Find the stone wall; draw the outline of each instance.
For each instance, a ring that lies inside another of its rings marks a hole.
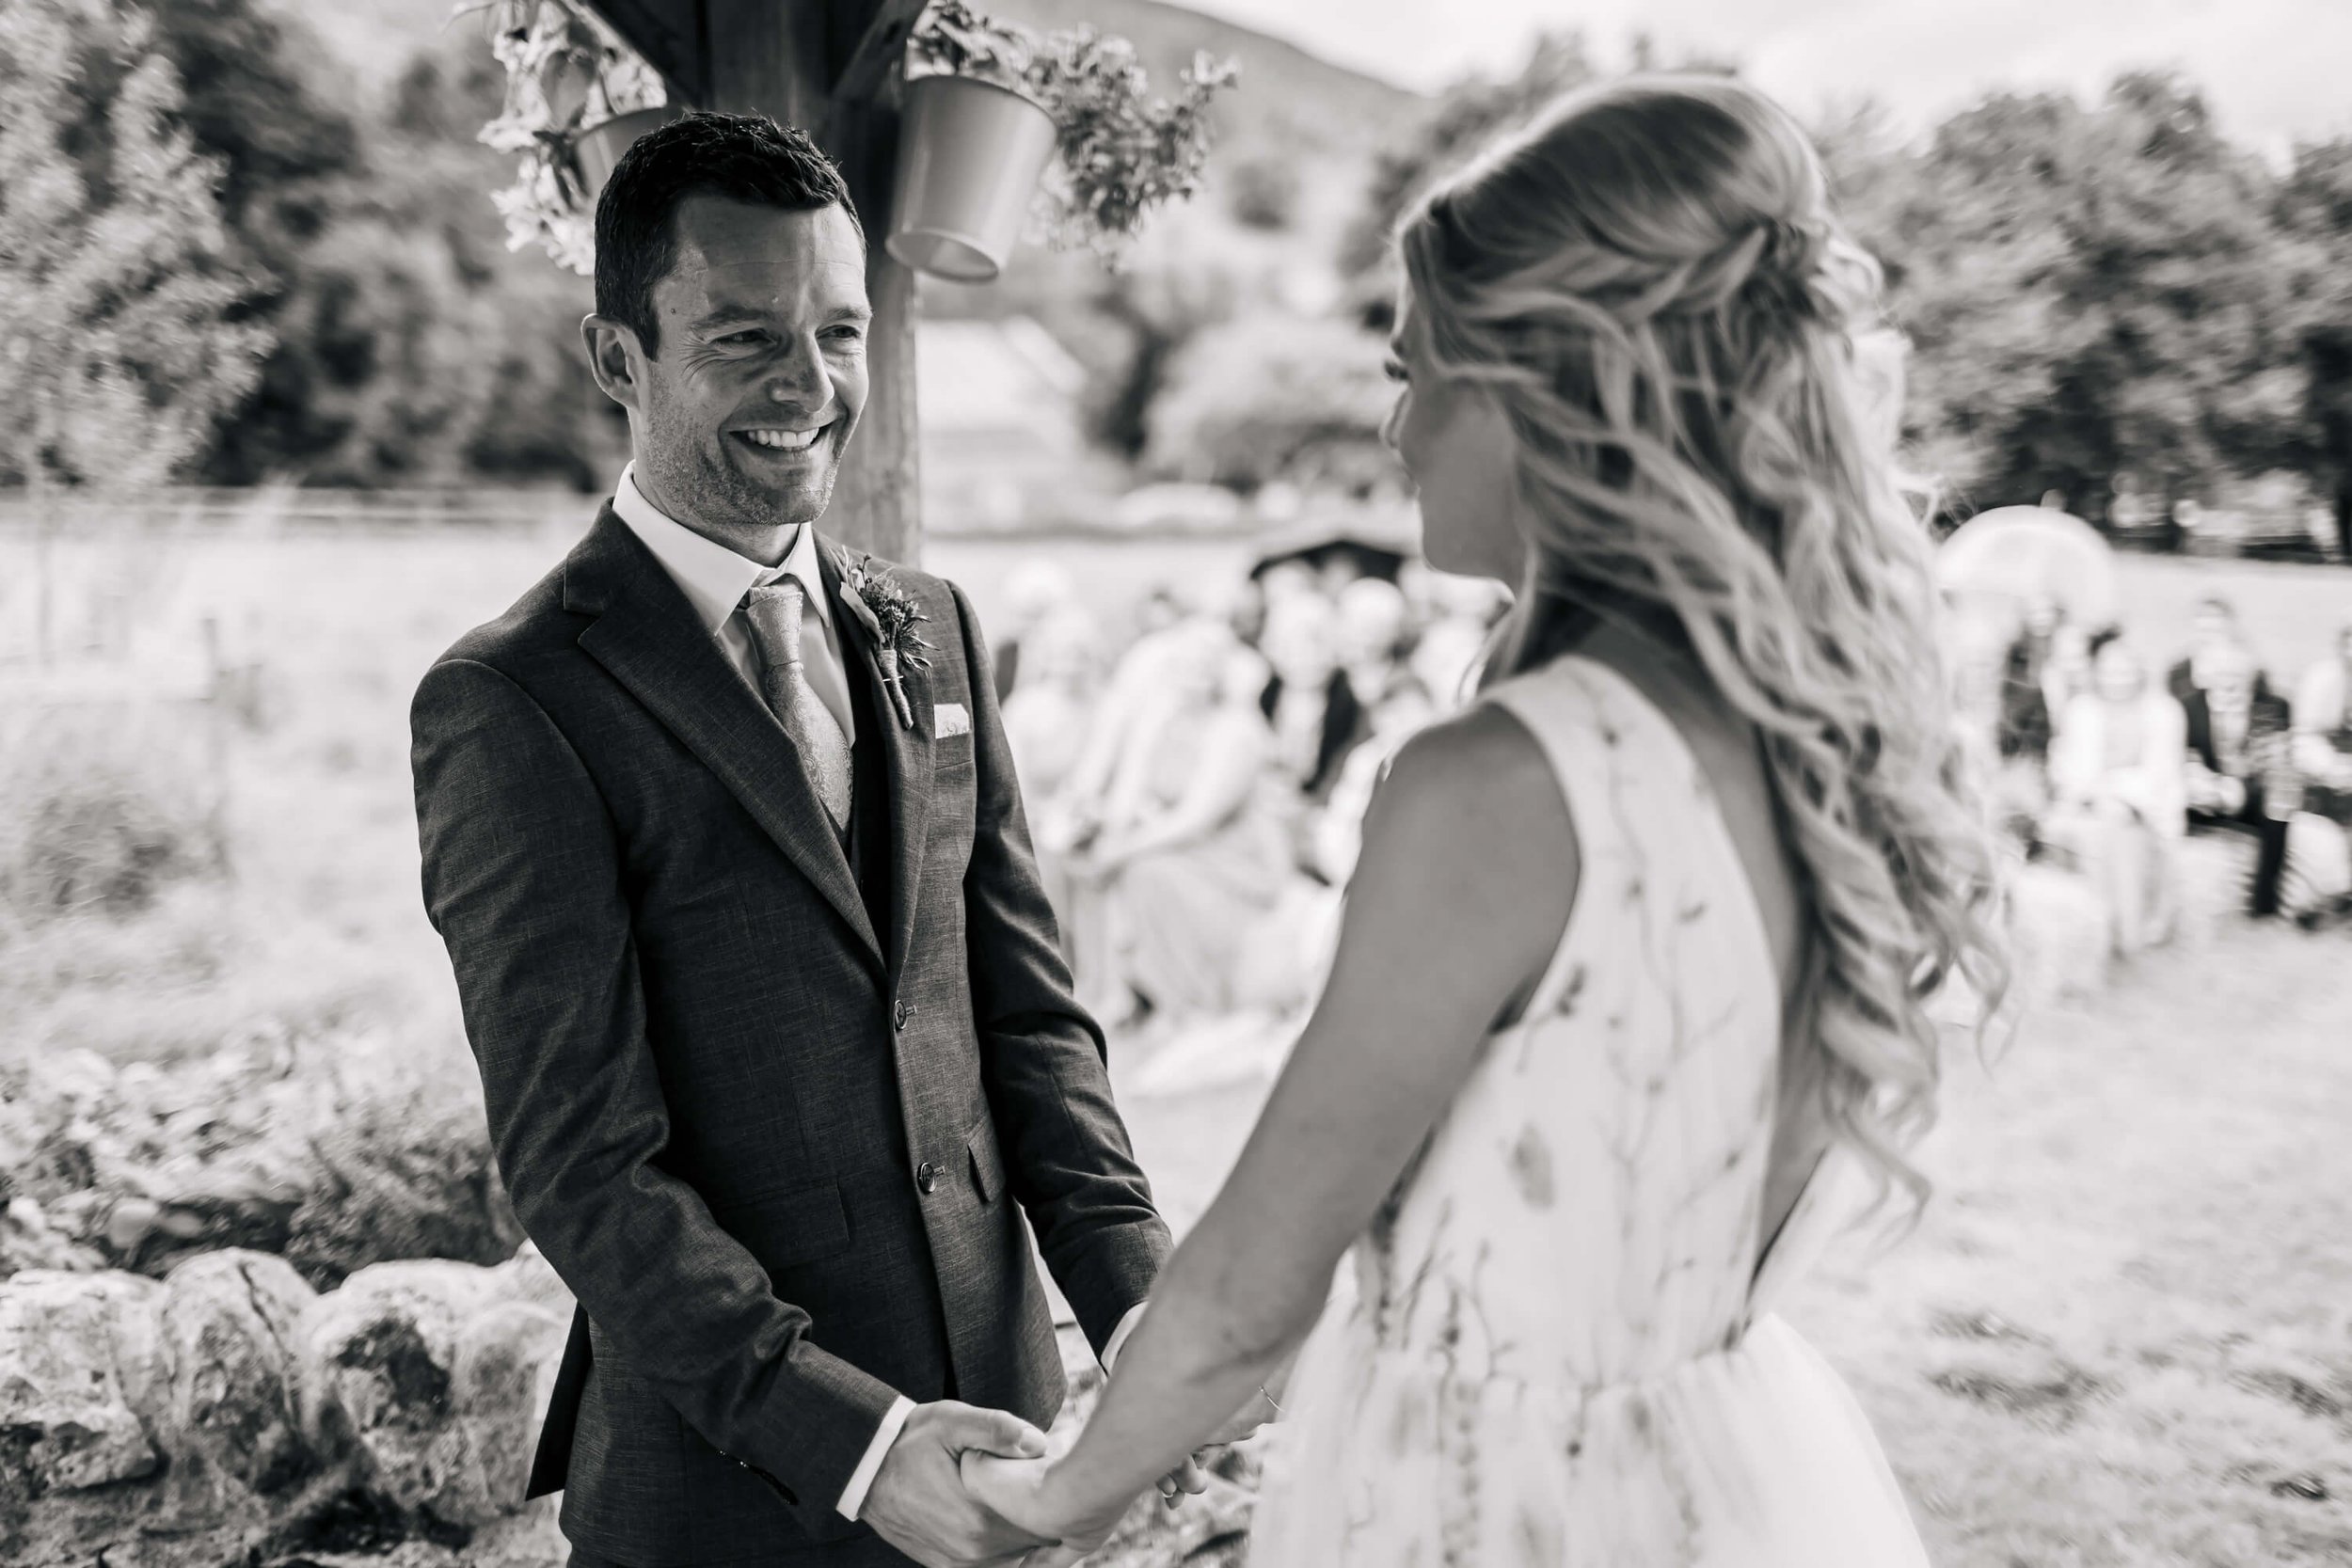
[[[0,1561],[56,1568],[320,1568],[366,1562],[410,1568],[544,1568],[564,1562],[555,1496],[522,1503],[525,1478],[574,1307],[568,1291],[529,1243],[490,1268],[439,1259],[373,1263],[322,1294],[278,1255],[240,1247],[184,1257],[160,1280],[124,1270],[24,1269],[0,1284]],[[1129,1568],[1239,1563],[1255,1465],[1238,1449],[1225,1457],[1209,1494],[1171,1511],[1147,1497],[1096,1560]],[[1065,1326],[1062,1344],[1073,1395],[1062,1421],[1082,1420],[1102,1381],[1082,1336]]]

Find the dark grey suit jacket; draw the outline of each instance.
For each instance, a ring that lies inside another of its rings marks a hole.
[[[450,949],[498,1160],[521,1221],[580,1302],[528,1495],[564,1487],[563,1528],[586,1549],[632,1564],[904,1561],[834,1506],[894,1398],[956,1398],[1050,1422],[1066,1390],[1028,1229],[1097,1349],[1146,1291],[1170,1244],[1109,1093],[1102,1035],[1073,999],[1034,861],[981,638],[961,593],[935,578],[897,570],[927,613],[931,666],[908,680],[916,727],[901,728],[857,622],[836,614],[857,711],[858,800],[846,855],[786,735],[649,551],[607,506],[580,546],[503,616],[461,639],[426,674],[412,705],[413,764],[427,911]],[[948,702],[967,709],[971,734],[939,737],[935,711]]]

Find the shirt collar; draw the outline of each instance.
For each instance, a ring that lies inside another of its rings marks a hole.
[[[683,592],[707,632],[717,635],[750,589],[791,576],[803,582],[808,605],[831,631],[832,618],[819,568],[815,528],[802,524],[783,562],[772,569],[683,526],[656,508],[635,484],[633,461],[622,471],[612,500],[614,512],[653,554]]]

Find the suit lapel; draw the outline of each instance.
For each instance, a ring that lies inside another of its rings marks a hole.
[[[578,642],[713,772],[879,960],[881,946],[828,816],[788,735],[706,633],[682,592],[609,505],[565,566],[564,607],[596,616]]]
[[[877,654],[861,623],[841,603],[842,581],[834,544],[820,534],[818,554],[831,612],[842,645],[846,679],[866,681],[877,724],[876,749],[884,760],[890,797],[891,919],[885,953],[886,974],[895,986],[912,942],[917,893],[931,805],[933,717],[925,681],[902,679],[914,710],[915,728],[911,731],[899,721],[896,701],[883,681]]]

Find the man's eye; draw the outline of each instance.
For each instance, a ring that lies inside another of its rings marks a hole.
[[[764,340],[765,333],[758,329],[745,329],[721,337],[718,341],[724,344],[746,345]]]
[[[829,329],[828,336],[837,341],[851,342],[860,341],[865,336],[862,328],[852,325],[844,325]]]

